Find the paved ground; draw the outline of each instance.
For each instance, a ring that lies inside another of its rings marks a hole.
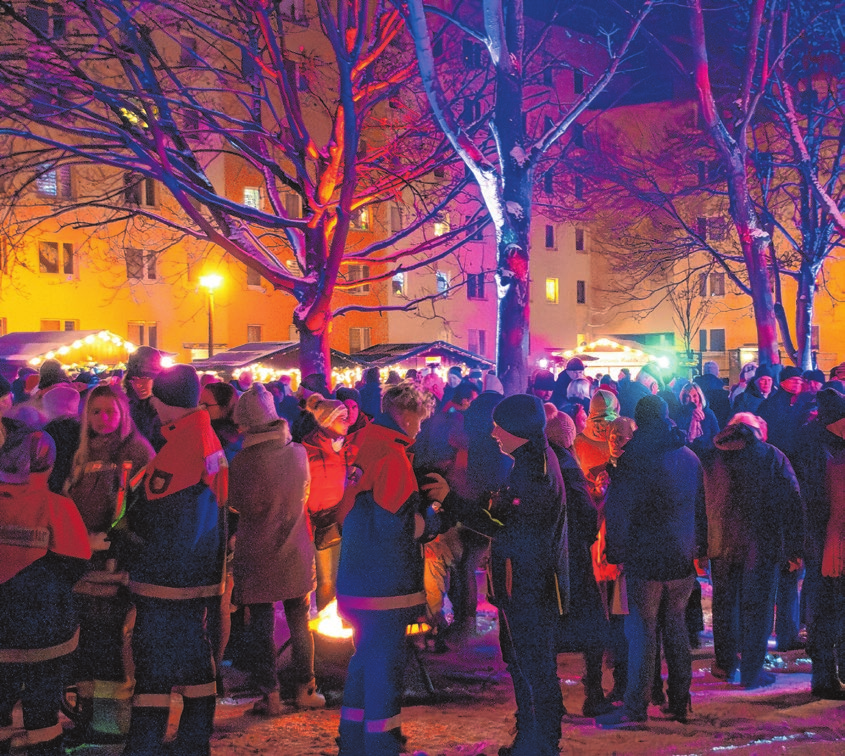
[[[563,721],[562,753],[570,754],[634,754],[687,755],[735,753],[740,754],[845,754],[845,703],[812,700],[809,693],[809,662],[800,651],[773,657],[777,680],[772,687],[750,692],[717,680],[709,674],[712,657],[712,638],[705,632],[702,647],[694,652],[691,723],[683,725],[664,718],[657,707],[651,707],[648,727],[633,732],[597,730],[592,720],[579,716],[584,695],[580,680],[584,668],[579,654],[562,654],[559,658],[559,674],[569,715]],[[409,646],[403,731],[408,737],[408,752],[420,756],[495,756],[500,745],[511,743],[514,706],[510,681],[499,655],[495,617],[487,605],[479,615],[477,635],[440,654],[418,648],[418,655],[432,681],[433,692],[429,691],[414,654]],[[321,648],[317,662],[318,677],[329,702],[323,711],[299,711],[290,705],[281,717],[270,720],[249,713],[255,697],[247,692],[245,676],[230,665],[225,668],[228,695],[219,701],[211,756],[262,754],[277,756],[334,756],[346,652]],[[119,756],[121,747],[79,747],[72,752],[81,756]],[[174,697],[174,721],[179,712],[178,697]],[[606,689],[610,687],[610,672],[605,672]]]

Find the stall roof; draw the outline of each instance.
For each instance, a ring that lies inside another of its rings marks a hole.
[[[290,370],[300,368],[299,352],[300,346],[298,342],[251,342],[215,354],[210,358],[196,360],[191,363],[197,370],[214,370],[229,371],[246,368],[259,362],[265,367],[278,370]],[[336,369],[356,368],[362,366],[355,359],[340,351],[331,349],[331,366]]]
[[[96,363],[108,365],[115,365],[125,362],[132,346],[121,337],[109,331],[103,330],[76,330],[64,331],[13,332],[0,337],[0,365],[8,370],[33,364],[32,360],[42,360],[52,355],[64,364],[85,364]]]
[[[489,369],[493,367],[493,362],[479,355],[443,341],[424,343],[384,344],[375,345],[355,353],[354,358],[367,366],[378,367],[386,367],[390,365],[402,365],[407,368],[415,367],[420,368],[425,366],[427,357],[439,357],[451,364],[463,363],[472,368]]]

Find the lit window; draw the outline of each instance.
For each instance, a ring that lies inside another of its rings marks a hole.
[[[45,197],[60,198],[68,198],[72,196],[71,187],[71,174],[69,165],[53,167],[42,166],[36,177],[36,190],[38,194]]]
[[[243,192],[243,204],[244,206],[256,209],[261,209],[262,204],[261,199],[261,191],[260,187],[244,187]]]
[[[370,227],[370,217],[369,208],[365,207],[361,207],[351,211],[350,223],[352,228],[359,230],[368,230]]]
[[[405,273],[399,272],[393,276],[391,289],[394,296],[405,296],[405,288],[406,282]]]
[[[435,236],[441,236],[447,234],[450,230],[450,225],[448,216],[444,214],[440,214],[435,218],[433,226],[433,232]]]
[[[436,271],[436,285],[437,293],[443,295],[447,295],[450,287],[450,274],[443,271]]]
[[[547,303],[557,304],[559,300],[559,278],[547,278],[545,286],[546,299]]]

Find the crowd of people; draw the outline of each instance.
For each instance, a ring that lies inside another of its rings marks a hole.
[[[745,364],[735,386],[727,386],[712,362],[693,381],[665,376],[655,366],[588,378],[582,360],[571,359],[559,374],[537,370],[526,393],[506,397],[495,373],[452,367],[444,383],[433,371],[366,372],[359,386],[329,386],[325,374],[306,375],[295,394],[286,380],[256,384],[247,372],[227,383],[182,364],[163,369],[158,351],[140,346],[121,376],[68,375],[54,359],[0,383],[0,751],[9,752],[13,709],[20,700],[30,755],[57,756],[70,744],[123,741],[128,756],[158,756],[167,731],[172,692],[182,695],[183,709],[169,752],[179,756],[209,755],[221,663],[233,645],[257,692],[255,714],[273,717],[284,711],[274,635],[276,603],[284,609],[293,656],[285,681],[295,706],[316,709],[326,705],[315,678],[310,613],[336,603],[356,637],[343,694],[338,741],[340,756],[395,756],[405,749],[401,717],[406,627],[425,615],[434,650],[444,650],[475,632],[478,567],[488,566],[488,598],[498,610],[500,644],[516,699],[516,737],[501,756],[544,756],[558,753],[565,707],[555,661],[561,651],[584,654],[584,714],[606,728],[645,726],[651,704],[683,723],[690,718],[691,651],[703,626],[699,575],[712,579],[715,678],[753,690],[776,682],[763,665],[772,630],[781,651],[806,646],[813,663],[811,693],[820,698],[845,700],[841,677],[845,581],[845,362],[826,375],[791,367]],[[74,686],[73,728],[64,734],[58,716],[69,686]],[[610,691],[602,685],[605,664],[613,671]]]

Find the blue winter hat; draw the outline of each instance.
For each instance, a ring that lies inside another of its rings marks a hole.
[[[502,399],[493,410],[493,421],[501,428],[517,437],[532,440],[538,440],[543,438],[546,424],[546,416],[542,401],[537,396],[525,394],[516,394]]]

